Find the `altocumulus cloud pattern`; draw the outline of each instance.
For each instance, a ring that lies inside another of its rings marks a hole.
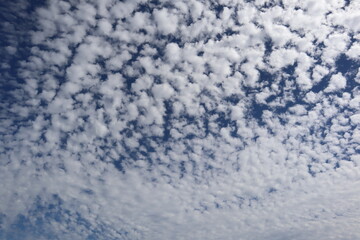
[[[1,76],[0,173],[0,239],[27,239],[150,240],[187,239],[279,240],[283,239],[306,240],[350,240],[360,239],[360,60],[360,1],[351,0],[181,0],[177,1],[157,0],[72,0],[32,1],[1,1]]]

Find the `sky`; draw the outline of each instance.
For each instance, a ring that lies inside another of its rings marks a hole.
[[[137,240],[186,240],[191,239],[224,240],[352,240],[360,238],[360,1],[352,0],[149,0],[56,0],[42,1],[10,0],[0,2],[0,239],[11,240],[55,239],[68,240]]]

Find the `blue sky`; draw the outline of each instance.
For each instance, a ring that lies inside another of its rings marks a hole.
[[[329,0],[279,1],[260,0],[250,1],[221,0],[217,1],[184,0],[178,1],[110,0],[32,1],[16,0],[1,3],[0,118],[0,239],[242,239],[246,240],[313,239],[360,239],[360,184],[360,72],[360,4],[356,1]]]

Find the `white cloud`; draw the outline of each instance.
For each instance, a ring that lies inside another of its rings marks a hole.
[[[109,35],[110,34],[112,30],[112,26],[110,22],[105,19],[101,19],[98,23],[98,27],[101,33],[105,35]]]
[[[177,62],[181,59],[181,51],[179,47],[176,43],[169,43],[166,47],[166,56],[168,61],[176,63]]]
[[[0,235],[10,233],[17,224],[16,216],[23,216],[30,227],[15,231],[35,239],[50,239],[48,232],[63,239],[296,239],[358,239],[360,234],[357,229],[359,210],[359,161],[357,145],[360,140],[359,96],[357,86],[353,88],[351,74],[337,73],[336,58],[343,54],[354,60],[358,57],[356,26],[358,4],[352,0],[346,8],[343,1],[283,1],[282,5],[259,0],[251,2],[224,0],[218,2],[194,1],[93,1],[53,1],[35,11],[38,23],[29,34],[28,58],[16,54],[25,51],[16,41],[6,43],[5,54],[14,54],[21,59],[14,66],[11,60],[6,66],[17,70],[17,75],[1,74],[4,84],[10,84],[1,100],[0,165]],[[294,73],[284,73],[283,68],[294,65]],[[321,91],[327,78],[329,84]],[[36,224],[39,217],[43,223]]]
[[[355,60],[356,59],[360,56],[360,44],[358,43],[354,43],[346,53],[348,57],[349,56],[351,58]]]
[[[298,54],[295,50],[291,49],[279,49],[281,50],[277,50],[271,53],[269,60],[269,64],[273,67],[277,69],[285,67],[285,66],[294,64],[298,56]]]
[[[77,16],[79,20],[85,21],[87,23],[91,25],[95,25],[96,19],[95,21],[96,10],[93,5],[86,3],[82,3],[77,6],[78,11],[77,9],[76,16]]]
[[[340,90],[346,87],[346,79],[341,73],[337,73],[337,74],[331,76],[328,87],[323,91],[325,92],[332,92]]]
[[[360,124],[360,114],[355,114],[350,117],[352,123],[356,124]]]
[[[357,32],[359,31],[359,27],[356,23],[359,21],[360,17],[358,10],[360,9],[359,3],[351,1],[349,5],[346,9],[334,12],[329,17],[330,21],[335,25],[339,25],[345,27],[349,31],[353,32]]]
[[[128,112],[129,120],[135,120],[138,116],[139,113],[138,112],[137,106],[134,104],[132,103],[127,106],[128,108]]]
[[[137,30],[142,28],[146,28],[147,25],[150,20],[150,17],[148,13],[140,12],[136,12],[131,20],[131,25]]]
[[[174,91],[172,87],[168,84],[164,83],[166,84],[158,84],[153,86],[152,90],[153,96],[154,94],[155,99],[167,99],[171,97],[174,93]]]
[[[160,32],[166,35],[169,34],[174,34],[177,29],[178,20],[176,15],[172,13],[169,13],[167,9],[163,8],[164,9],[156,10],[154,12],[154,18]]]

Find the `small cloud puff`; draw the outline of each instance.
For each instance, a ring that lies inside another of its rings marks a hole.
[[[153,96],[154,94],[155,99],[165,99],[165,100],[170,98],[175,92],[174,90],[169,84],[165,83],[163,84],[157,84],[153,86],[152,90]]]
[[[331,76],[328,87],[324,89],[324,93],[325,91],[326,93],[338,91],[345,88],[346,86],[347,81],[345,77],[340,73],[338,73],[336,74]]]
[[[156,23],[158,27],[159,32],[165,35],[172,34],[176,32],[178,25],[178,16],[168,11],[168,9],[164,8],[159,10],[156,9],[154,12],[154,18]]]

